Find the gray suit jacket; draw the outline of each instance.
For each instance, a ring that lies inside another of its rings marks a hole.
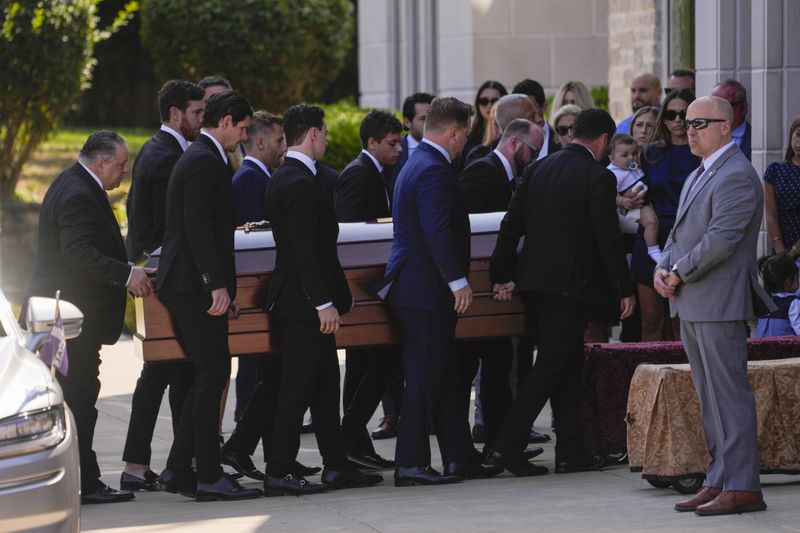
[[[756,254],[757,239],[763,215],[763,189],[754,168],[736,145],[727,150],[706,170],[692,190],[688,191],[694,172],[686,181],[682,191],[675,224],[668,238],[658,266],[670,270],[674,264],[683,283],[679,288],[676,298],[670,301],[671,314],[689,322],[728,321],[748,320],[775,309],[773,302],[757,281]]]

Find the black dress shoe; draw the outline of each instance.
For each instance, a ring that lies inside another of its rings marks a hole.
[[[135,497],[133,493],[128,491],[119,491],[101,483],[101,486],[93,492],[86,494],[82,494],[81,499],[81,504],[90,504],[113,503],[128,501],[133,500]]]
[[[372,470],[381,470],[394,468],[396,462],[384,458],[375,452],[370,453],[348,453],[347,458],[356,468],[360,468]]]
[[[508,455],[495,451],[491,451],[487,456],[487,461],[491,464],[501,467],[516,476],[521,477],[528,477],[548,474],[549,470],[545,467],[531,464],[525,458],[523,454],[513,455]]]
[[[175,494],[180,494],[189,497],[196,497],[197,483],[195,474],[191,471],[182,471],[166,469],[161,472],[157,481],[158,490],[169,492]]]
[[[485,443],[485,429],[483,425],[474,425],[472,429],[472,437],[473,443]]]
[[[372,440],[378,440],[392,438],[397,436],[397,430],[399,421],[397,416],[386,416],[381,419],[378,427],[371,433]]]
[[[264,481],[265,475],[255,467],[249,455],[240,452],[224,446],[220,451],[220,460],[222,464],[232,467],[235,471],[242,475],[258,481]]]
[[[532,429],[529,434],[528,443],[542,443],[549,442],[551,439],[550,435],[538,432]]]
[[[412,486],[417,485],[440,485],[456,483],[463,481],[465,477],[458,475],[442,475],[431,467],[401,467],[397,466],[395,470],[394,478],[396,487]]]
[[[146,470],[144,479],[126,472],[122,472],[120,480],[120,489],[126,491],[157,491],[158,489],[157,481],[159,476],[154,472],[150,470]]]
[[[332,469],[327,467],[322,471],[321,480],[323,484],[335,489],[365,487],[375,485],[383,481],[383,475],[363,473],[356,468],[350,467],[344,467],[340,469]]]
[[[465,460],[466,461],[451,462],[446,465],[444,469],[444,475],[460,476],[466,479],[476,479],[493,477],[501,473],[504,468],[494,465],[490,465],[486,466],[481,464],[479,460],[475,459]]]
[[[262,496],[262,491],[258,489],[246,488],[242,487],[238,482],[226,475],[222,475],[219,480],[214,483],[209,483],[198,481],[196,491],[196,501],[237,500],[252,499]]]
[[[555,470],[556,474],[583,472],[600,470],[607,465],[603,457],[590,455],[577,460],[557,462]]]
[[[302,477],[308,477],[314,475],[318,473],[322,470],[322,467],[316,466],[307,466],[302,464],[295,460],[293,464],[294,473],[299,475]]]
[[[264,492],[265,496],[295,495],[298,496],[326,492],[331,488],[321,484],[310,483],[303,477],[298,475],[290,474],[283,476],[273,476],[267,473],[264,482]]]
[[[528,460],[532,459],[542,454],[544,450],[542,447],[530,447],[523,452],[523,455],[527,461]]]

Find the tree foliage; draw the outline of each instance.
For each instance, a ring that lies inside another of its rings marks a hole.
[[[137,2],[128,2],[108,28],[98,29],[96,11],[99,0],[36,0],[32,1],[8,1],[1,4],[2,24],[0,28],[0,65],[4,66],[0,80],[0,198],[10,197],[13,193],[23,165],[40,142],[55,129],[82,90],[88,87],[94,62],[92,56],[95,44],[107,38],[123,25],[138,7]]]
[[[353,6],[350,0],[181,0],[143,0],[141,10],[143,44],[154,60],[157,76],[163,81],[172,78],[197,80],[207,75],[219,75],[224,77],[255,106],[279,112],[292,103],[316,99],[339,72],[352,45],[353,25]]]

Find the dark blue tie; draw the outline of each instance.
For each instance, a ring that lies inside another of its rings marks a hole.
[[[689,187],[688,192],[691,192],[694,187],[702,174],[705,172],[704,165],[703,166],[702,162],[691,182]]]

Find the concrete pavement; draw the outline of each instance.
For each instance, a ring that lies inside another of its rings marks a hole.
[[[535,478],[516,478],[506,473],[497,478],[440,487],[394,488],[390,472],[385,472],[386,482],[370,489],[352,489],[298,498],[289,496],[236,502],[198,503],[178,495],[163,493],[138,493],[135,502],[109,505],[82,506],[82,526],[85,531],[168,532],[201,531],[232,533],[258,531],[380,531],[384,532],[457,531],[536,531],[540,532],[605,531],[717,531],[734,532],[800,531],[799,513],[800,477],[771,475],[762,477],[768,511],[746,515],[702,518],[672,511],[673,503],[684,498],[671,489],[655,489],[623,465],[599,472],[544,476]],[[142,364],[134,354],[131,339],[122,339],[116,346],[103,348],[101,371],[102,386],[95,443],[104,481],[117,488],[122,467],[121,456],[130,410],[130,398]],[[158,471],[163,468],[172,438],[168,404],[164,400],[153,441],[153,469]],[[299,460],[306,464],[321,464],[313,435],[303,435]],[[234,393],[231,387],[223,429],[229,432],[233,426]],[[378,453],[393,458],[395,439],[375,441]],[[553,469],[553,443],[547,443],[538,463]],[[536,424],[539,431],[548,431],[550,413],[543,413]],[[438,449],[433,438],[434,467],[439,463]],[[254,458],[257,465],[264,466],[260,448]],[[245,481],[247,486],[259,486],[257,482]]]

